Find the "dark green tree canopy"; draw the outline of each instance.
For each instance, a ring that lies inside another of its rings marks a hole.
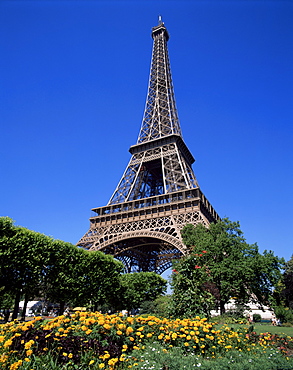
[[[0,220],[0,294],[4,300],[4,296],[14,296],[14,309],[13,318],[16,318],[19,305],[20,297],[27,301],[39,295],[49,301],[60,304],[60,311],[63,312],[65,302],[78,305],[83,304],[97,306],[111,300],[119,289],[120,283],[119,277],[123,270],[123,264],[112,257],[101,252],[90,252],[63,241],[57,240],[39,233],[14,225],[13,220],[3,216]]]
[[[284,275],[284,287],[283,294],[285,298],[287,306],[293,309],[293,254],[291,258],[287,263],[286,263]]]

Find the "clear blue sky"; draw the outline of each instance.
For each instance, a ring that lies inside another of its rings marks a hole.
[[[129,147],[136,143],[145,105],[152,49],[151,28],[156,25],[160,13],[170,34],[169,51],[176,99],[184,140],[196,159],[193,169],[203,192],[220,215],[239,222],[249,244],[257,242],[261,252],[266,249],[287,260],[293,255],[292,235],[293,231],[293,148],[293,1],[220,1],[187,1],[181,0],[147,1],[26,1],[0,0],[0,7],[0,174],[0,215],[13,218],[16,224],[75,244],[88,229],[91,208],[106,205],[116,186],[130,158]]]

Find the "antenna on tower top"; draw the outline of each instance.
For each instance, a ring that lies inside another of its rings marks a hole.
[[[160,14],[158,17],[158,23],[159,25],[163,23],[162,21],[162,17]]]

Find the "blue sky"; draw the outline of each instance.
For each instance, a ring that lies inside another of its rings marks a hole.
[[[266,249],[287,260],[292,256],[293,208],[292,183],[293,143],[293,1],[270,1],[195,1],[174,0],[158,1],[40,1],[14,1],[0,0],[0,7],[0,133],[0,215],[12,217],[16,224],[75,244],[88,229],[92,208],[107,204],[130,158],[129,147],[136,143],[145,105],[152,49],[151,28],[157,24],[158,14],[162,16],[170,35],[168,45],[177,106],[184,139],[196,160],[193,169],[203,192],[222,218],[226,216],[233,221],[239,221],[248,243],[258,243],[261,252]]]

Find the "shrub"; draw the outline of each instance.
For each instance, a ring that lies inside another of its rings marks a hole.
[[[292,327],[293,325],[292,323],[288,323],[284,322],[286,323],[282,323],[282,327]]]
[[[261,320],[262,318],[260,314],[253,314],[253,321],[256,322],[261,322]]]
[[[293,310],[290,308],[288,307],[278,306],[274,308],[275,314],[277,318],[282,322],[280,323],[284,323],[284,322],[293,324]]]

